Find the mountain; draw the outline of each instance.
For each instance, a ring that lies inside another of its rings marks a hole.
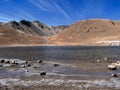
[[[19,46],[28,45],[28,46],[31,45],[37,45],[46,44],[47,40],[45,37],[33,35],[29,34],[23,33],[14,29],[10,29],[0,28],[0,45],[12,45],[13,47],[13,45],[17,46],[18,44]]]
[[[63,31],[63,30],[62,26],[58,27],[60,26],[52,27],[54,26],[48,26],[43,23],[42,23],[38,21],[34,21],[32,22],[24,20],[19,21],[21,22],[11,21],[6,23],[2,22],[0,22],[0,45],[46,45],[49,41],[48,39],[50,38],[48,37],[56,34],[59,32],[59,33]],[[64,27],[65,29],[65,26]]]
[[[112,44],[115,45],[119,43],[120,45],[120,42],[118,42],[120,39],[120,22],[118,21],[107,20],[101,19],[91,19],[89,20],[84,20],[77,22],[73,24],[67,28],[61,33],[52,37],[51,39],[51,43],[54,43],[56,45],[108,45]]]
[[[9,29],[15,29],[25,33],[28,33],[34,35],[45,36],[49,36],[59,33],[57,32],[61,32],[61,28],[59,28],[55,27],[58,29],[54,29],[50,26],[48,26],[38,21],[34,21],[32,22],[24,20],[19,21],[21,22],[12,21],[7,23],[1,23],[1,27]]]
[[[120,23],[119,21],[100,19],[91,19],[87,20],[82,20],[73,24],[69,26],[64,25],[62,26],[48,26],[38,21],[30,21],[22,20],[19,22],[13,21],[5,23],[3,22],[0,23],[0,45],[89,45],[108,45],[106,46],[115,45],[120,45]]]

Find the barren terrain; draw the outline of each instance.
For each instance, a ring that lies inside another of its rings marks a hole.
[[[25,30],[23,32],[21,29],[19,30],[14,27],[12,28],[8,28],[5,24],[1,24],[0,29],[0,45],[21,45],[19,46],[26,45],[32,45],[30,46],[39,45],[52,45],[54,46],[59,45],[57,46],[64,45],[70,45],[75,46],[73,45],[95,46],[103,45],[104,46],[114,46],[112,45],[116,46],[120,45],[120,22],[118,21],[107,20],[101,19],[92,19],[88,20],[83,20],[75,23],[69,26],[51,27],[50,31],[48,29],[49,26],[45,26],[46,27],[48,28],[46,32],[46,29],[42,30],[37,34],[34,34],[34,29],[35,29],[35,33],[37,33],[37,30],[40,31],[37,29],[33,28],[33,27],[34,25],[30,28],[28,28],[28,26],[23,25]],[[54,32],[54,34],[52,36],[51,34],[49,35],[47,31],[52,32]],[[44,32],[43,36],[42,33],[40,32]],[[5,26],[3,27],[2,25],[3,25]],[[43,25],[43,28],[45,27]],[[31,31],[32,29],[32,32]]]

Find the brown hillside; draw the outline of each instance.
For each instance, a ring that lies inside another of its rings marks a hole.
[[[120,38],[120,22],[116,21],[107,20],[99,19],[92,19],[90,20],[86,20],[80,21],[76,23],[71,25],[70,27],[66,28],[66,30],[59,34],[52,37],[51,40],[52,43],[59,45],[61,44],[62,45],[97,45],[98,40],[99,41],[106,40],[119,40]]]
[[[46,43],[46,39],[44,37],[38,36],[34,36],[30,34],[22,33],[19,31],[12,29],[10,29],[0,28],[0,45],[38,45],[45,44]]]

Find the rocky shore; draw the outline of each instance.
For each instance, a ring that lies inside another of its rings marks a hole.
[[[32,61],[16,59],[0,59],[0,90],[9,90],[7,89],[16,90],[22,90],[20,89],[29,90],[33,90],[31,89],[40,90],[64,90],[70,90],[72,89],[77,90],[81,89],[84,90],[88,89],[92,90],[95,89],[99,90],[102,89],[109,90],[120,89],[119,84],[120,86],[119,79],[119,73],[120,69],[118,65],[116,69],[109,69],[111,68],[107,66],[109,65],[118,64],[118,60],[117,62],[113,62],[113,61],[106,57],[105,57],[102,59],[91,61],[78,63],[78,62],[70,64],[70,63],[51,62],[46,61],[41,59]]]

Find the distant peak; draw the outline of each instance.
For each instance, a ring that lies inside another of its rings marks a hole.
[[[31,26],[31,22],[26,20],[21,20],[20,23],[26,25],[27,26]]]

